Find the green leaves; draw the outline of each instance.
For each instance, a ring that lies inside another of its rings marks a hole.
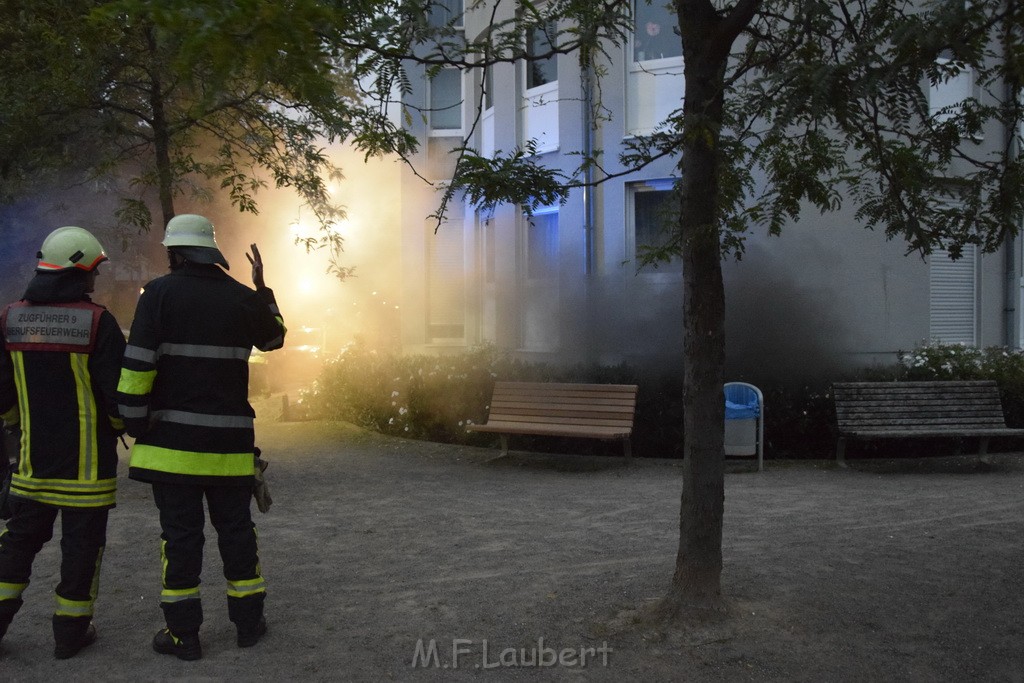
[[[914,6],[894,0],[869,4],[848,1],[795,3],[769,2],[749,29],[756,38],[747,44],[737,70],[744,78],[731,83],[729,127],[750,151],[750,157],[769,180],[756,203],[726,217],[727,224],[740,228],[743,216],[775,233],[807,203],[823,211],[836,209],[842,201],[854,201],[865,224],[907,241],[909,249],[926,254],[939,245],[956,254],[965,243],[995,249],[1006,235],[1015,232],[1024,214],[1023,194],[1007,192],[1021,175],[1020,160],[1009,153],[1002,136],[1006,130],[1020,131],[1020,93],[1011,76],[1024,71],[1011,46],[1020,45],[1024,27],[1020,11],[1005,11],[1001,3],[930,2]],[[971,85],[965,97],[938,107],[930,98],[942,95],[934,90],[952,82]],[[742,151],[724,166],[734,167],[745,158]]]
[[[482,157],[473,150],[465,148],[449,187],[449,193],[462,192],[468,200],[484,212],[492,211],[499,204],[506,203],[520,206],[527,215],[531,215],[539,207],[560,204],[566,200],[569,190],[567,186],[569,178],[561,172],[538,163],[536,156],[536,144],[533,140],[506,154],[499,154],[492,158]]]

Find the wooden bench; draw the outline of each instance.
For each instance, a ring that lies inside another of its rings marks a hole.
[[[986,456],[989,438],[1004,436],[1024,436],[1024,429],[1007,428],[997,385],[994,380],[974,381],[849,382],[832,384],[839,434],[836,452],[837,462],[845,463],[846,439],[870,439],[936,437],[976,437],[980,438],[979,455]]]
[[[501,457],[508,454],[508,436],[514,434],[585,438],[622,441],[625,457],[631,457],[630,437],[632,432],[638,385],[553,383],[500,381],[495,383],[486,424],[468,426],[470,431],[497,433],[501,440]]]

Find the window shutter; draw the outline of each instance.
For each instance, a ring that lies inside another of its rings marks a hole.
[[[977,269],[977,248],[973,245],[966,245],[963,250],[961,258],[953,262],[945,250],[935,250],[930,258],[930,339],[946,343],[963,343],[972,345],[976,343]]]

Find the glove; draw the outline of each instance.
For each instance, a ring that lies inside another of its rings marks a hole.
[[[253,493],[258,509],[261,513],[266,513],[270,508],[273,501],[263,473],[270,463],[260,458],[261,451],[257,448],[254,454],[254,473],[255,481]]]

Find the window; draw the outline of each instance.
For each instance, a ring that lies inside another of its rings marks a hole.
[[[520,331],[522,348],[526,350],[547,352],[557,350],[560,336],[559,260],[558,214],[557,207],[539,209],[532,217],[525,219],[522,248],[523,260],[521,264]]]
[[[493,71],[494,65],[483,68],[483,110],[489,110],[493,109],[494,105],[493,97],[494,87]]]
[[[557,56],[552,56],[544,59],[528,61],[527,66],[526,86],[527,90],[558,81],[557,64]],[[527,33],[526,53],[531,56],[543,54],[548,52],[553,48],[551,40],[556,34],[556,27],[552,24],[537,26]]]
[[[627,188],[631,197],[633,250],[635,267],[639,267],[644,249],[658,247],[668,243],[676,220],[678,204],[677,199],[672,190],[674,179],[665,179],[633,184]],[[682,269],[681,257],[675,256],[672,260],[643,266],[639,272],[646,273],[664,272],[679,273]]]
[[[432,134],[451,135],[457,135],[462,133],[462,83],[461,72],[454,68],[445,68],[438,71],[430,80],[429,86],[430,114],[430,126]]]
[[[558,215],[556,211],[535,214],[528,222],[526,237],[526,246],[527,278],[535,280],[556,279],[558,274]]]
[[[628,135],[650,135],[674,111],[681,108],[685,86],[681,39],[675,29],[677,25],[675,13],[669,8],[664,0],[651,0],[651,5],[645,0],[634,0],[635,29],[632,38],[632,59],[627,59],[626,126]]]
[[[650,0],[650,4],[645,0],[634,0],[634,12],[635,22],[633,40],[633,59],[637,62],[668,58],[682,57],[682,45],[680,36],[676,32],[678,18],[665,0]]]
[[[484,264],[483,262],[484,277],[485,283],[494,283],[496,279],[496,255],[495,232],[494,217],[483,219]]]
[[[430,0],[427,11],[427,19],[429,27],[438,28],[446,27],[450,25],[456,28],[461,27],[463,23],[463,4],[462,0]]]
[[[557,56],[553,56],[544,59],[525,62],[524,92],[522,100],[524,141],[535,140],[538,153],[558,150],[559,126]],[[538,55],[547,53],[552,47],[551,41],[556,34],[556,27],[553,23],[533,28],[527,35],[526,51],[530,55]]]
[[[948,252],[938,249],[929,257],[930,321],[929,339],[949,344],[954,343],[975,344],[977,324],[977,273],[978,259],[977,248],[973,245],[968,245],[963,248],[961,257],[955,261],[949,258]]]
[[[432,340],[445,339],[463,339],[465,334],[465,295],[463,287],[464,278],[463,225],[461,221],[445,222],[435,234],[436,223],[428,222],[426,239],[428,263],[427,283],[428,319],[428,338]]]
[[[493,215],[478,213],[476,219],[478,230],[478,246],[479,270],[481,274],[478,297],[478,326],[479,340],[495,342],[497,338],[498,299],[496,282],[497,256],[495,222]]]
[[[931,85],[929,89],[929,113],[936,120],[941,122],[954,118],[958,115],[964,101],[973,96],[974,80],[972,71],[969,66],[954,63],[954,56],[950,50],[944,50],[936,62],[943,70],[943,77],[936,83]],[[951,73],[955,69],[957,73]]]
[[[488,158],[493,157],[495,152],[495,114],[493,93],[494,91],[493,66],[488,66],[483,69],[483,91],[482,102],[483,110],[481,117],[480,133],[481,137],[480,152],[483,157]]]

